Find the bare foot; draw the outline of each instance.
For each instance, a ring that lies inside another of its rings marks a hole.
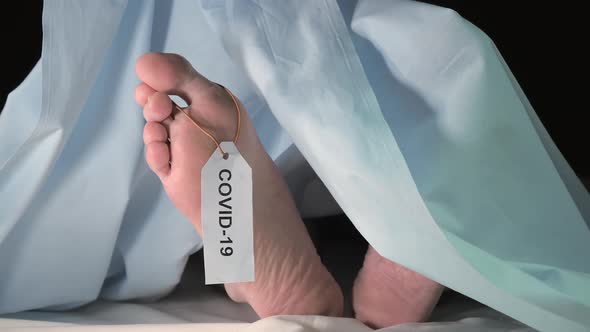
[[[379,255],[373,248],[369,247],[361,270],[358,275],[353,288],[353,307],[357,319],[374,328],[381,328],[403,323],[423,321],[427,319],[442,293],[443,287],[437,283],[423,276],[389,260]]]
[[[262,146],[247,113],[243,112],[240,138],[237,147],[252,169],[253,178],[255,282],[226,284],[225,288],[230,297],[236,301],[249,303],[260,317],[282,314],[311,314],[340,316],[342,311],[342,294],[340,288],[321,262],[293,202],[285,182]],[[147,53],[136,62],[136,71],[142,82],[137,88],[135,97],[138,103],[144,107],[144,116],[147,121],[144,130],[147,163],[160,179],[167,193],[176,206],[194,225],[202,236],[200,178],[201,170],[215,149],[215,145],[181,114],[172,114],[172,104],[168,95],[179,95],[190,105],[188,109],[192,118],[210,131],[219,141],[232,140],[236,129],[236,110],[231,98],[222,88],[203,77],[183,57],[173,54]]]

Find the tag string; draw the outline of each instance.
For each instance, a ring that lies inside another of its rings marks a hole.
[[[190,122],[195,126],[209,138],[210,138],[222,154],[224,159],[228,159],[228,153],[224,152],[216,138],[209,132],[200,125],[193,119],[191,117],[186,109],[179,106],[173,102],[174,107],[185,115]],[[237,111],[237,127],[233,142],[234,142],[236,145],[240,135],[241,119],[241,110],[239,104],[236,99],[232,92],[224,86],[220,84],[217,84],[225,90],[232,99]]]

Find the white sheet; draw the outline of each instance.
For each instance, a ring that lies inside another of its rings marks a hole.
[[[112,331],[137,332],[162,331],[224,332],[229,331],[264,332],[268,331],[361,332],[373,331],[353,318],[335,318],[316,316],[279,316],[259,320],[249,306],[232,302],[221,289],[202,285],[201,261],[191,260],[179,286],[171,295],[161,301],[150,303],[139,303],[99,301],[79,309],[68,312],[27,312],[3,316],[0,320],[0,331],[5,332],[19,332],[64,331],[69,332]],[[484,332],[507,331],[535,331],[498,312],[458,294],[444,297],[433,313],[432,320],[437,322],[398,325],[380,330],[391,332],[455,332],[480,331]]]

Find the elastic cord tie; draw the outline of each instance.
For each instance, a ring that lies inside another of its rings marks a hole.
[[[192,124],[202,131],[205,135],[211,139],[222,154],[224,159],[226,159],[229,157],[228,153],[224,152],[216,138],[209,132],[200,125],[193,119],[192,119],[187,110],[182,108],[173,102],[174,107],[185,115]],[[232,92],[224,86],[220,84],[217,84],[221,87],[227,92],[232,99],[236,108],[237,112],[237,127],[233,142],[234,142],[236,145],[240,135],[241,119],[241,110],[239,104],[236,99]]]

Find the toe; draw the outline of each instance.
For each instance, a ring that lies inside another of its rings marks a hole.
[[[160,92],[154,92],[148,99],[144,107],[144,117],[148,122],[153,121],[161,122],[168,118],[171,114],[172,110],[172,103],[170,99],[167,94]]]
[[[166,129],[161,123],[155,122],[149,122],[145,125],[143,134],[144,144],[147,145],[153,142],[161,142],[166,143],[168,138],[168,134]]]
[[[152,95],[157,91],[152,88],[146,84],[142,82],[137,87],[135,91],[135,99],[137,103],[141,106],[144,106],[151,95]]]
[[[187,103],[191,104],[191,97],[214,85],[208,80],[197,72],[186,59],[179,55],[175,54],[153,53],[147,53],[139,58],[136,63],[136,71],[138,76],[145,84],[158,91],[177,95],[183,98]]]
[[[170,152],[169,147],[166,143],[158,141],[150,143],[146,145],[146,160],[151,170],[157,175],[161,178],[166,177],[170,172]]]

